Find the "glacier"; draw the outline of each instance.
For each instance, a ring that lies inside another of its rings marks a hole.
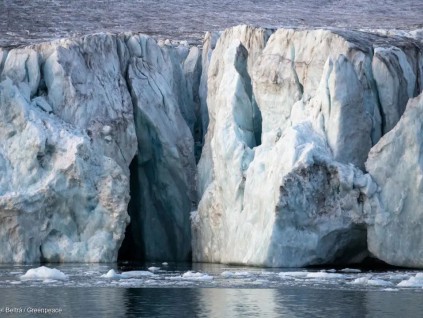
[[[101,33],[13,48],[0,48],[0,247],[0,263],[67,262],[112,262],[118,259],[209,262],[275,267],[297,267],[314,265],[359,263],[368,255],[398,266],[423,267],[423,256],[420,245],[422,214],[420,210],[420,138],[423,77],[423,40],[420,32],[398,33],[368,32],[339,29],[268,29],[241,25],[218,32],[207,32],[202,46],[190,46],[187,42],[157,41],[146,35],[134,33]]]
[[[208,93],[207,97],[210,121],[205,144],[199,167],[199,188],[202,194],[197,211],[193,217],[193,260],[201,262],[216,262],[277,267],[294,267],[332,263],[358,263],[367,256],[367,226],[370,215],[366,215],[369,199],[378,194],[380,184],[364,169],[369,150],[377,146],[381,136],[397,124],[409,98],[416,96],[421,90],[422,62],[421,47],[413,40],[397,39],[359,32],[320,30],[298,30],[280,29],[273,32],[264,29],[240,26],[225,31],[217,42],[209,67]],[[377,257],[389,263],[392,259],[387,254],[377,253]],[[369,232],[369,241],[385,239],[383,235],[374,236]]]

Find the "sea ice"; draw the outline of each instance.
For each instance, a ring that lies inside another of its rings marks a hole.
[[[122,272],[121,274],[121,278],[133,278],[144,277],[148,276],[149,277],[154,276],[156,275],[148,271],[128,271],[126,272]]]
[[[357,269],[347,268],[340,270],[340,272],[347,273],[361,273],[361,270]]]
[[[378,286],[391,286],[394,284],[391,282],[379,279],[372,279],[368,277],[360,277],[351,282],[351,284],[358,285]]]
[[[423,287],[423,277],[422,273],[419,273],[415,275],[417,276],[411,277],[407,280],[404,280],[397,284],[399,285],[396,286],[401,287]]]
[[[121,275],[117,273],[114,269],[110,269],[106,274],[101,275],[101,277],[106,278],[118,279],[121,278]]]
[[[331,273],[323,272],[311,272],[313,273],[308,273],[306,277],[309,278],[313,278],[330,279],[336,279],[345,278],[346,276],[342,274]]]
[[[151,276],[155,276],[154,274],[148,271],[132,271],[122,272],[121,274],[117,273],[114,269],[110,269],[106,274],[100,276],[104,278],[121,279],[126,279],[142,277]]]
[[[59,270],[58,270],[54,268],[50,268],[43,266],[42,266],[38,268],[29,269],[25,274],[20,277],[23,280],[44,280],[48,279],[61,280],[67,280],[68,276]]]
[[[184,280],[208,281],[213,280],[213,277],[207,274],[196,272],[189,271],[187,272],[186,272],[180,277]]]
[[[308,274],[308,272],[280,272],[279,275],[282,278],[291,278],[302,277],[306,277]]]

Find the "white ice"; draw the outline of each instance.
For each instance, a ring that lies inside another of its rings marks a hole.
[[[400,287],[423,287],[423,273],[419,273],[415,275],[417,276],[413,276],[406,280],[401,281],[397,286]]]
[[[43,266],[42,266],[38,268],[29,269],[25,274],[20,277],[23,280],[44,280],[48,279],[61,280],[67,280],[68,276],[59,270],[58,270],[54,268],[50,268]]]
[[[345,278],[346,276],[342,274],[333,273],[321,272],[311,272],[313,273],[308,273],[306,277],[309,278],[313,278],[330,279],[338,279]]]
[[[351,284],[355,285],[359,285],[378,286],[393,286],[393,283],[391,282],[380,279],[374,279],[367,277],[360,277],[351,282]]]
[[[114,269],[110,269],[106,274],[100,276],[104,278],[119,279],[123,279],[136,278],[150,276],[154,276],[154,274],[150,272],[146,271],[132,271],[122,272],[121,274],[117,273]]]

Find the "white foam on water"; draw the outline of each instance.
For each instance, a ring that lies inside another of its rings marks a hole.
[[[29,269],[24,275],[20,276],[21,280],[43,280],[48,279],[63,280],[67,280],[68,278],[69,277],[62,272],[61,271],[54,268],[50,268],[43,266],[37,268]]]

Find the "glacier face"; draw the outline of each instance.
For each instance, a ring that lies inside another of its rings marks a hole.
[[[195,168],[192,133],[195,117],[189,85],[193,85],[182,65],[189,53],[189,48],[183,45],[176,47],[163,43],[159,45],[147,36],[127,34],[96,34],[80,38],[63,40],[22,48],[0,50],[1,144],[0,153],[2,174],[0,178],[1,221],[0,238],[2,249],[1,262],[29,262],[48,261],[81,262],[116,261],[129,219],[128,210],[130,183],[130,163],[134,166],[131,177],[138,176],[140,182],[132,192],[133,206],[143,208],[130,213],[133,221],[127,235],[138,248],[137,253],[143,257],[185,260],[190,252],[190,236],[189,213],[195,198],[194,188]],[[144,239],[148,234],[152,240]]]
[[[193,74],[195,66],[183,68],[183,62],[188,58],[191,63],[199,60],[199,52],[191,53],[187,47],[159,46],[152,38],[142,35],[135,35],[127,39],[129,62],[127,72],[128,85],[133,100],[135,125],[138,141],[138,150],[132,171],[138,191],[134,192],[130,212],[132,220],[130,229],[138,254],[134,258],[154,260],[189,260],[191,245],[189,214],[196,202],[195,183],[195,166],[193,133],[196,119],[192,86],[194,81]]]
[[[268,30],[239,26],[225,31],[221,36],[212,55],[208,76],[208,103],[210,123],[199,168],[199,188],[203,194],[197,211],[192,218],[193,260],[265,266],[302,266],[341,262],[358,262],[367,255],[366,230],[367,215],[363,211],[363,204],[376,193],[378,187],[370,175],[362,171],[370,149],[396,124],[404,111],[407,100],[421,91],[421,50],[414,40],[387,38],[361,32],[320,30],[298,30],[280,29],[272,33]],[[202,166],[212,167],[210,172]],[[380,257],[388,263],[389,258]]]
[[[371,149],[366,165],[367,169],[380,189],[376,195],[372,196],[365,206],[365,210],[368,217],[368,240],[369,250],[377,257],[394,265],[423,268],[422,224],[423,220],[422,205],[423,178],[422,153],[423,93],[419,96],[409,101],[405,112],[395,127],[383,137],[378,144]]]
[[[266,29],[238,25],[222,32],[207,33],[202,48],[164,41],[158,42],[143,34],[98,34],[19,48],[0,49],[0,229],[1,262],[106,262],[121,259],[150,260],[188,260],[191,254],[194,261],[230,263],[263,266],[300,266],[359,262],[369,254],[394,265],[423,267],[420,245],[419,180],[421,176],[419,164],[421,98],[406,103],[423,90],[423,60],[421,38],[340,30]]]

